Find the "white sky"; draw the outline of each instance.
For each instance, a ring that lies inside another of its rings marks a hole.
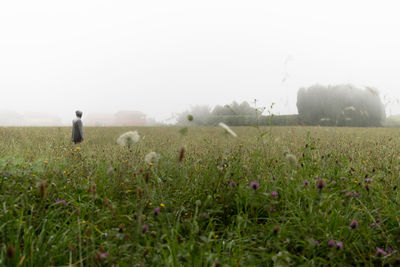
[[[317,0],[313,1],[250,1],[219,0],[183,1],[119,1],[115,0],[105,1],[96,0],[62,1],[50,0],[20,1],[0,1],[0,79],[1,103],[0,108],[20,112],[33,111],[40,112],[47,111],[61,116],[64,121],[71,121],[77,108],[87,112],[115,112],[119,110],[138,110],[161,121],[196,104],[207,104],[211,106],[246,100],[250,102],[257,98],[262,105],[277,104],[273,111],[277,113],[296,113],[296,93],[299,88],[317,83],[324,84],[351,83],[357,86],[369,85],[378,88],[382,95],[389,95],[392,99],[400,98],[400,15],[400,1]],[[400,106],[391,107],[394,114],[400,112]]]

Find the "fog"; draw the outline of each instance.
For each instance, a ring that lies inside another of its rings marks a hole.
[[[377,89],[386,105],[386,115],[400,113],[400,106],[396,101],[400,96],[399,84],[400,38],[397,32],[400,27],[399,4],[395,1],[236,1],[232,0],[208,1],[50,1],[1,1],[0,6],[0,68],[1,112],[20,116],[50,114],[57,123],[70,124],[76,109],[84,111],[83,119],[90,114],[103,114],[113,116],[121,111],[138,111],[161,122],[174,122],[177,114],[195,105],[213,106],[245,101],[251,103],[256,99],[259,106],[269,106],[273,101],[275,114],[297,114],[296,99],[298,89],[316,84],[331,85],[350,83],[358,87],[369,86]]]

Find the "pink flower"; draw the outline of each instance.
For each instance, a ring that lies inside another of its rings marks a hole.
[[[250,187],[254,189],[255,190],[259,188],[260,184],[258,182],[254,181],[253,181],[251,182],[250,183]]]
[[[104,252],[100,254],[100,258],[103,259],[105,259],[109,254],[109,252]]]
[[[353,230],[354,229],[358,226],[358,222],[355,220],[354,220],[350,223],[350,226]]]
[[[387,251],[386,253],[383,249],[379,248],[376,248],[376,252],[378,256],[383,256],[387,255]]]
[[[154,215],[158,215],[160,212],[160,207],[156,207],[154,211]]]

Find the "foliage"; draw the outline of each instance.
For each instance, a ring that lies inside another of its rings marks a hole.
[[[307,125],[351,126],[381,126],[386,116],[384,106],[380,99],[379,95],[375,89],[367,87],[364,91],[351,85],[325,86],[315,85],[308,88],[302,88],[298,91],[297,100],[297,104],[298,112],[302,121]]]
[[[232,127],[239,138],[233,138],[220,127],[187,127],[184,135],[179,133],[182,127],[117,128],[86,128],[84,142],[78,146],[69,144],[70,128],[0,128],[0,266],[94,266],[98,265],[111,266],[151,265],[162,266],[314,266],[340,265],[395,266],[400,263],[398,210],[399,196],[399,137],[396,129],[284,127]],[[120,146],[114,141],[123,133],[136,130],[141,135],[140,141],[131,146]],[[145,162],[145,156],[154,151],[160,155],[158,161]],[[267,130],[269,135],[259,135]]]

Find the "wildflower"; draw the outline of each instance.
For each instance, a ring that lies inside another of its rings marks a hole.
[[[278,193],[275,191],[273,191],[272,193],[271,191],[271,195],[274,197],[278,196]]]
[[[255,190],[259,188],[260,184],[258,182],[254,181],[253,181],[251,182],[250,183],[250,187],[254,189]]]
[[[344,181],[348,178],[344,177],[339,178],[342,180],[340,181]]]
[[[360,197],[360,194],[356,192],[354,192],[353,196],[356,197]]]
[[[387,255],[387,251],[386,253],[382,248],[376,248],[376,252],[378,256],[383,256]]]
[[[124,146],[128,146],[128,147],[134,143],[136,143],[139,141],[140,137],[137,131],[130,131],[128,132],[127,132],[118,137],[117,142],[119,145]]]
[[[322,190],[323,187],[325,187],[325,181],[324,183],[323,179],[319,179],[317,183],[317,188],[321,190]]]
[[[141,229],[142,231],[142,233],[146,233],[147,232],[149,227],[148,226],[147,224],[144,224]]]
[[[334,248],[332,247],[336,247],[336,242],[332,239],[331,238],[328,242],[328,246]]]
[[[55,200],[55,203],[59,204],[60,203],[64,206],[68,205],[66,204],[68,203],[64,200],[62,200],[58,198]]]
[[[297,165],[297,159],[295,155],[288,153],[286,155],[286,159],[289,165],[293,167]]]
[[[269,209],[270,212],[274,212],[275,210],[273,206],[270,206]]]
[[[307,186],[311,183],[307,180],[305,180],[303,183],[304,186]]]
[[[154,211],[154,215],[158,215],[160,212],[160,208],[158,207],[156,207]]]
[[[161,202],[160,207],[165,207],[165,205],[166,204],[162,203]]]
[[[237,134],[231,130],[229,126],[228,126],[224,123],[220,122],[219,125],[219,126],[223,128],[230,134],[234,137],[237,137]]]
[[[229,183],[231,187],[234,187],[238,185],[233,181],[230,181],[230,183]]]
[[[366,178],[365,181],[367,183],[371,183],[372,182],[372,178]]]
[[[151,164],[151,165],[155,163],[159,160],[160,156],[160,155],[155,152],[152,152],[148,153],[145,157],[145,159],[144,159],[146,163]]]
[[[354,229],[358,226],[358,222],[355,220],[354,220],[350,223],[350,226],[353,230]]]
[[[100,259],[105,259],[109,254],[109,252],[104,252],[100,254]]]
[[[336,245],[337,248],[339,249],[343,248],[343,243],[341,242],[337,242]]]
[[[319,246],[319,241],[318,240],[314,240],[316,241],[314,242],[315,246]]]

